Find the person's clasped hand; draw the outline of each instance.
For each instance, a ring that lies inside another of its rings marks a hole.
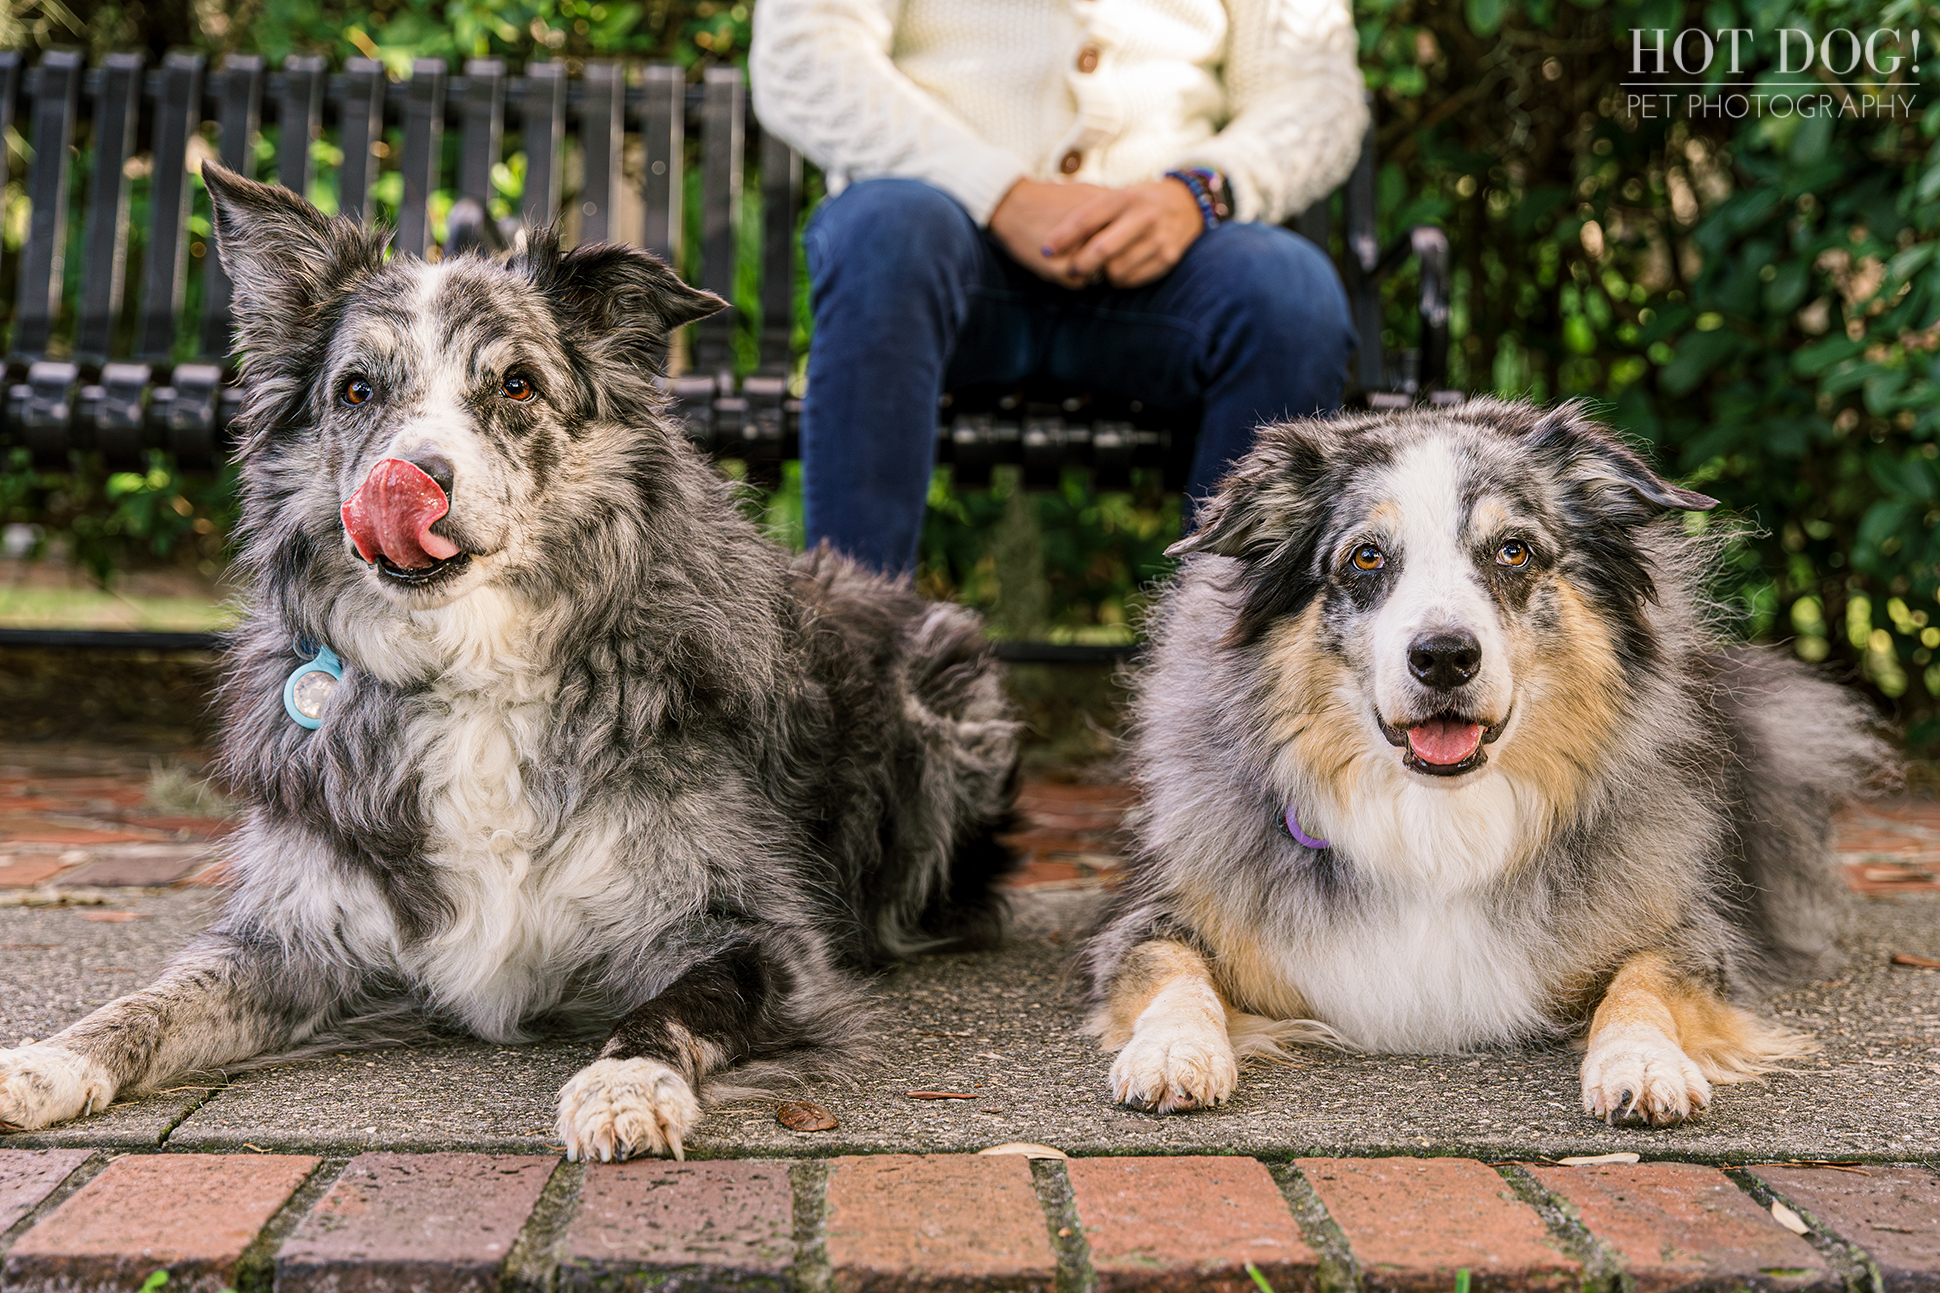
[[[993,212],[989,227],[1016,260],[1048,280],[1077,289],[1102,278],[1116,288],[1132,288],[1154,282],[1172,269],[1204,228],[1204,218],[1191,192],[1177,180],[1163,179],[1112,190],[1092,185],[1019,180]]]

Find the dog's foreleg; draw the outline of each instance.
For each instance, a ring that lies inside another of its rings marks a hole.
[[[1614,976],[1591,1021],[1582,1071],[1583,1106],[1587,1114],[1610,1122],[1667,1126],[1701,1114],[1710,1102],[1712,1084],[1743,1081],[1773,1070],[1782,1061],[1816,1049],[1811,1039],[1762,1020],[1722,999],[1713,989],[1678,971],[1662,953],[1642,953],[1629,958]]]
[[[1591,1021],[1581,1073],[1584,1111],[1613,1125],[1622,1122],[1661,1126],[1678,1123],[1703,1111],[1712,1097],[1709,1081],[1681,1044],[1682,1025],[1690,1023],[1695,990],[1659,953],[1633,955],[1615,974]]]
[[[111,1002],[45,1041],[0,1051],[0,1130],[26,1130],[101,1110],[120,1094],[144,1091],[179,1073],[215,1068],[280,1047],[329,1010],[339,995],[333,976],[314,966],[298,973],[279,953],[213,934],[189,949],[152,986]]]
[[[1122,1047],[1110,1071],[1110,1087],[1115,1100],[1133,1107],[1167,1113],[1218,1105],[1228,1098],[1237,1084],[1237,1058],[1227,1029],[1227,1010],[1203,955],[1180,941],[1154,938],[1135,947],[1125,957],[1113,979],[1104,1005],[1092,1024],[1107,1048]]]
[[[662,992],[622,1018],[594,1062],[574,1076],[561,1091],[558,1128],[570,1159],[613,1161],[637,1153],[684,1155],[683,1140],[701,1116],[699,1094],[704,1078],[736,1064],[830,1044],[831,1009],[853,1000],[853,984],[827,969],[825,958],[798,936],[782,931],[747,931],[734,936],[684,972]]]

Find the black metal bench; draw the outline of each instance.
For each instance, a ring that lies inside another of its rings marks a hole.
[[[28,68],[19,53],[0,53],[0,128],[19,127],[34,151],[26,183],[34,214],[18,263],[2,436],[57,469],[77,450],[134,466],[149,448],[165,449],[188,471],[216,467],[236,395],[225,383],[230,324],[228,284],[213,256],[203,259],[200,319],[185,320],[191,186],[185,166],[193,142],[214,124],[219,158],[234,169],[255,173],[251,138],[267,118],[280,127],[273,179],[306,192],[314,173],[310,144],[332,123],[345,156],[338,174],[340,209],[368,218],[387,125],[402,127],[402,191],[396,245],[405,254],[431,253],[430,196],[443,188],[476,205],[460,209],[454,236],[493,241],[500,230],[479,228],[509,117],[518,129],[528,166],[520,218],[528,224],[560,218],[567,134],[577,143],[582,179],[572,196],[580,240],[629,240],[683,266],[686,137],[691,125],[700,135],[699,283],[732,300],[744,174],[759,176],[764,223],[757,369],[736,380],[731,311],[696,325],[689,371],[670,380],[693,438],[714,455],[746,459],[757,475],[794,452],[794,407],[788,393],[796,223],[802,192],[802,159],[759,128],[752,159],[743,80],[736,69],[712,69],[693,87],[678,68],[591,62],[574,78],[558,63],[534,64],[516,78],[497,60],[472,60],[455,76],[438,60],[420,60],[409,78],[393,83],[375,60],[354,59],[333,75],[318,58],[292,57],[273,73],[256,57],[232,57],[211,73],[197,54],[173,54],[152,70],[139,55],[112,55],[90,70],[77,53],[53,51]],[[1180,471],[1185,458],[1163,417],[1076,393],[1043,407],[1030,391],[986,394],[986,411],[947,403],[938,448],[966,484],[980,484],[996,462],[1019,462],[1034,480],[1068,462],[1088,463],[1111,485],[1140,465]],[[1398,404],[1439,385],[1445,371],[1447,252],[1440,230],[1416,228],[1384,253],[1375,242],[1372,138],[1345,192],[1345,275],[1363,337],[1380,337],[1379,281],[1409,254],[1421,262],[1423,345],[1397,364],[1376,345],[1363,346],[1355,375],[1364,398]],[[132,341],[122,348],[131,161],[143,136],[150,140],[147,236]],[[61,292],[71,220],[72,148],[85,123],[91,143],[78,300],[69,323]],[[627,136],[644,146],[640,227],[619,228],[616,217]],[[1300,227],[1325,245],[1327,213],[1317,208]],[[444,165],[448,128],[459,135],[454,167]]]
[[[369,219],[383,158],[396,137],[402,195],[395,247],[411,255],[435,254],[430,199],[439,190],[454,194],[446,244],[501,243],[506,233],[487,214],[509,125],[528,164],[518,223],[568,221],[581,241],[628,240],[694,272],[701,286],[735,300],[743,183],[753,174],[763,211],[756,367],[736,376],[734,310],[694,324],[686,370],[667,379],[693,441],[715,457],[743,460],[750,480],[773,480],[798,447],[790,343],[803,160],[750,119],[741,72],[717,67],[691,86],[679,67],[590,61],[573,77],[561,63],[533,63],[516,77],[498,60],[471,60],[457,76],[440,60],[419,60],[408,78],[392,82],[378,61],[354,58],[333,74],[321,58],[293,56],[272,72],[259,57],[233,56],[212,72],[201,55],[175,52],[153,68],[138,54],[113,54],[91,69],[77,52],[51,51],[30,67],[20,52],[0,53],[0,130],[17,127],[33,151],[24,180],[33,214],[17,259],[0,443],[24,446],[43,469],[67,469],[74,453],[98,453],[109,467],[142,467],[149,450],[165,450],[187,472],[219,468],[238,395],[230,383],[230,286],[208,243],[192,268],[190,150],[208,148],[230,168],[258,175],[252,139],[267,120],[280,134],[271,179],[307,193],[314,175],[312,144],[332,128],[344,156],[337,173],[340,210]],[[1067,464],[1089,466],[1101,487],[1123,486],[1143,467],[1178,489],[1190,458],[1190,419],[1077,391],[953,392],[940,410],[938,455],[964,487],[984,485],[996,464],[1018,463],[1030,485],[1052,483]],[[1372,131],[1344,194],[1344,275],[1364,344],[1353,373],[1359,399],[1388,407],[1440,396],[1447,349],[1447,242],[1439,229],[1414,228],[1384,252],[1376,241]],[[1409,256],[1419,260],[1421,345],[1392,357],[1381,348],[1381,280]],[[88,141],[77,301],[62,299],[71,230],[74,144]],[[127,277],[131,190],[145,139],[149,179],[144,253],[132,300]],[[642,148],[638,222],[620,227],[621,191],[628,138]],[[1328,245],[1325,204],[1301,218],[1301,231]],[[698,156],[698,212],[686,208],[689,151]],[[564,193],[568,137],[576,144],[578,185]],[[698,229],[697,257],[686,255],[689,225]],[[199,313],[186,316],[192,288],[199,288]]]

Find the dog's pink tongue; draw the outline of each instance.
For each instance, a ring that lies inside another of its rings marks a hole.
[[[1410,749],[1424,763],[1439,765],[1456,765],[1471,756],[1480,746],[1483,730],[1481,725],[1437,718],[1428,720],[1408,730]]]
[[[458,554],[457,546],[442,536],[430,532],[430,526],[449,511],[449,501],[437,482],[415,465],[399,458],[380,459],[341,511],[344,526],[363,559],[374,562],[380,554],[401,569],[423,568]]]

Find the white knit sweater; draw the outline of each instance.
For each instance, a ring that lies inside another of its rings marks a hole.
[[[1367,121],[1354,25],[1344,0],[757,0],[750,64],[755,109],[762,123],[826,170],[834,187],[856,178],[898,176],[922,179],[954,195],[981,224],[1018,178],[1066,179],[1119,187],[1186,166],[1207,166],[1228,176],[1238,219],[1280,221],[1328,193],[1352,168]]]

